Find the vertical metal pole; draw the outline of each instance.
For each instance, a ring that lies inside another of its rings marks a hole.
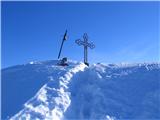
[[[88,39],[87,34],[85,32],[83,37],[84,41],[84,63],[87,63],[87,49],[88,45],[87,47]]]
[[[84,63],[86,63],[86,47],[84,45]]]
[[[68,38],[66,38],[67,36],[67,30],[66,30],[64,35],[63,38],[60,49],[58,56],[58,60],[60,57],[61,53],[64,41]]]
[[[88,51],[87,50],[88,46],[86,45],[86,63],[88,63],[87,57],[87,53]],[[88,43],[88,36],[86,39],[86,44]],[[86,33],[86,35],[87,35],[87,34]]]
[[[86,46],[86,63],[88,63],[88,51]]]
[[[59,59],[62,49],[64,41],[63,39],[62,41],[59,53],[58,58]]]

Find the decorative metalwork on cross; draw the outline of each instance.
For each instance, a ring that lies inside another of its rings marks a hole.
[[[87,33],[84,33],[83,37],[84,41],[83,41],[80,39],[75,40],[75,41],[79,46],[82,45],[84,46],[84,63],[89,66],[88,59],[88,47],[92,49],[96,48],[94,47],[96,46],[92,43],[89,43],[88,41],[88,37]]]

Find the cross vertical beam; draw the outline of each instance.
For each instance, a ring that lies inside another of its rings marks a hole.
[[[86,45],[84,45],[84,63],[88,63],[87,58],[88,54],[87,56],[88,49],[87,51],[88,46],[87,45],[88,41],[88,37],[86,33],[85,32],[83,36],[84,42]]]
[[[88,57],[87,59],[88,55],[87,54],[88,50],[86,46],[84,46],[84,63],[88,63]]]

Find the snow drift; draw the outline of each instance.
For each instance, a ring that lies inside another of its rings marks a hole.
[[[46,61],[44,62],[32,62],[29,64],[11,67],[2,70],[2,118],[6,119],[7,118],[14,120],[21,119],[41,119],[54,120],[65,119],[63,120],[72,119],[104,119],[108,120],[119,119],[160,119],[160,81],[159,77],[160,71],[160,64],[156,63],[146,64],[148,63],[138,64],[118,64],[120,65],[112,64],[102,64],[100,63],[92,65],[88,67],[82,63],[74,62],[70,61],[68,66],[63,67],[56,65],[57,61]]]

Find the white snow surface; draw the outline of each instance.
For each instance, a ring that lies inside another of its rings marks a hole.
[[[19,112],[11,117],[9,118],[12,120],[49,120],[54,120],[87,119],[94,120],[101,119],[105,120],[128,119],[160,119],[160,81],[159,77],[160,71],[160,64],[158,63],[129,64],[106,64],[97,63],[99,64],[94,64],[88,67],[84,64],[70,61],[68,66],[63,67],[55,65],[57,61],[47,61],[45,62],[32,62],[25,65],[42,65],[47,66],[47,71],[43,69],[43,70],[37,67],[36,71],[40,71],[48,72],[48,81],[40,88],[39,88],[38,92],[27,101]]]
[[[10,119],[16,120],[19,119],[40,119],[59,120],[63,118],[63,115],[69,106],[71,102],[70,97],[70,93],[68,90],[68,84],[71,82],[73,75],[77,73],[78,72],[83,71],[86,66],[82,63],[79,63],[79,64],[65,68],[65,67],[58,66],[59,67],[56,69],[61,68],[59,72],[63,72],[63,75],[61,76],[57,75],[58,80],[54,80],[54,76],[48,76],[50,77],[50,81],[49,81],[39,90],[37,94],[26,103],[24,104],[25,108],[17,114]],[[57,82],[58,86],[55,86],[55,83],[53,82]],[[52,67],[58,67],[56,66],[54,66]]]

